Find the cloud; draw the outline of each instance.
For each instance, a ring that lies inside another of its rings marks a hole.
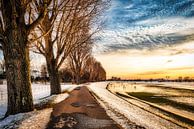
[[[175,71],[173,70],[179,71],[190,70],[194,69],[194,66],[190,66],[188,67],[184,67],[172,68],[166,69],[168,70],[170,70]]]
[[[127,30],[122,30],[118,32],[108,30],[110,31],[108,31],[103,32],[100,36],[99,34],[100,40],[96,42],[96,51],[99,52],[108,52],[131,49],[136,49],[140,50],[145,49],[149,49],[151,50],[160,48],[165,47],[163,48],[168,47],[174,45],[183,44],[194,39],[189,39],[190,37],[194,35],[194,34],[185,34],[187,35],[177,33],[169,34],[154,34],[153,32],[149,32],[145,33],[146,32],[137,31],[137,34],[135,31]],[[183,50],[181,50],[177,52],[173,52],[172,55],[181,54],[181,51]]]
[[[176,16],[186,17],[186,18],[194,16],[193,7],[194,0],[176,0],[172,1],[168,0],[124,0],[112,0],[112,4],[111,8],[107,11],[108,16],[112,16],[111,19],[111,23],[114,23],[114,24],[111,25],[112,24],[107,23],[108,26],[114,26],[115,23],[118,23],[128,26],[136,24],[138,22],[143,21],[154,18],[159,18],[161,21],[163,18],[170,17],[178,17]]]
[[[194,7],[193,5],[194,1],[188,0],[179,0],[175,1],[163,0],[165,1],[157,0],[143,0],[145,1],[139,0],[113,0],[112,6],[104,15],[108,18],[105,24],[104,31],[96,37],[100,37],[100,41],[96,41],[96,47],[94,47],[94,52],[98,52],[100,53],[124,50],[127,49],[156,49],[162,47],[167,47],[172,45],[181,44],[188,41],[189,38],[193,36],[194,22]],[[173,54],[178,54],[177,52]]]
[[[136,75],[147,75],[145,76],[150,75],[159,75],[166,74],[168,72],[160,71],[148,71],[150,72],[146,72],[138,74]]]
[[[180,51],[178,51],[170,53],[170,55],[175,56],[173,55],[178,55],[184,53],[181,49]]]

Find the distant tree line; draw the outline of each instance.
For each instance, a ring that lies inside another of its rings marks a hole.
[[[187,76],[185,77],[179,77],[176,79],[166,79],[162,78],[154,79],[122,79],[118,77],[113,77],[107,80],[112,81],[135,81],[139,82],[137,81],[144,82],[151,82],[155,81],[160,82],[194,82],[194,79]]]
[[[86,82],[89,82],[102,81],[106,80],[106,72],[104,68],[102,67],[101,63],[97,61],[94,57],[90,56],[89,56],[86,61],[85,59],[81,67],[78,65],[76,65],[77,62],[73,62],[76,63],[73,65],[66,65],[70,67],[66,67],[62,69],[61,68],[60,75],[63,82],[72,82],[78,84]],[[72,63],[72,59],[70,57],[67,63]],[[79,67],[78,69],[75,67]]]

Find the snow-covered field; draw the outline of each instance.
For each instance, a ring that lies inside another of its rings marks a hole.
[[[178,102],[186,103],[189,105],[194,105],[194,99],[193,101],[194,95],[194,84],[193,82],[187,83],[168,82],[156,82],[152,83],[146,82],[141,83],[125,82],[117,82],[113,83],[110,83],[113,85],[109,87],[113,90],[119,92],[128,92],[135,93],[139,92],[144,93],[142,92],[148,93],[152,93],[156,95],[157,96],[162,97],[173,100],[177,100],[175,101]]]
[[[8,117],[2,121],[0,121],[0,129],[3,128],[10,129],[14,128],[23,129],[44,129],[49,121],[50,119],[50,115],[52,111],[52,108],[46,108],[46,109],[35,111],[30,112],[26,113],[21,113],[14,115],[12,115]],[[79,85],[65,84],[61,84],[62,91],[69,91],[67,92],[62,94],[49,96],[50,94],[50,88],[49,84],[33,84],[32,87],[32,89],[34,104],[38,104],[40,105],[48,102],[52,104],[58,103],[67,98],[69,95],[68,93],[78,86]],[[4,113],[5,114],[7,106],[7,90],[6,85],[0,85],[0,91],[1,95],[0,102],[0,117],[3,117]]]
[[[40,84],[32,84],[32,92],[34,103],[35,104],[36,104],[42,101],[42,99],[43,99],[50,96],[50,85],[48,84],[44,84],[38,83]],[[0,118],[4,115],[7,109],[7,87],[5,83],[4,85],[0,85]],[[62,91],[70,91],[74,89],[77,85],[73,85],[69,83],[66,83],[61,85]]]
[[[173,122],[163,118],[157,115],[143,109],[125,100],[110,92],[106,89],[108,82],[104,82],[100,83],[93,83],[89,86],[88,86],[90,90],[94,93],[97,99],[103,106],[107,111],[108,114],[117,122],[125,128],[128,129],[132,128],[131,127],[131,123],[127,121],[131,121],[137,124],[138,125],[144,126],[145,128],[152,129],[179,129],[183,128],[182,126],[178,125]]]

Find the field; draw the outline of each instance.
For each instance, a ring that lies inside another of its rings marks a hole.
[[[149,83],[143,82],[145,83],[129,82],[113,82],[115,83],[110,83],[108,86],[108,90],[109,90],[113,93],[129,102],[143,109],[163,118],[171,121],[181,126],[187,127],[191,127],[194,126],[194,83],[163,83],[159,82]]]
[[[47,82],[47,84],[37,83],[33,83],[32,86],[32,90],[33,100],[34,104],[40,103],[41,102],[45,100],[43,99],[47,99],[50,95],[50,86]],[[7,87],[5,82],[3,85],[0,85],[0,117],[1,119],[4,115],[7,109]],[[71,90],[70,91],[77,85],[73,85],[69,83],[65,83],[67,84],[61,84],[61,87],[63,92],[67,91]]]

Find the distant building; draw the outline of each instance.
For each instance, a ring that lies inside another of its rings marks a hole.
[[[112,78],[108,80],[112,81],[120,81],[122,79],[119,77],[112,77]]]

